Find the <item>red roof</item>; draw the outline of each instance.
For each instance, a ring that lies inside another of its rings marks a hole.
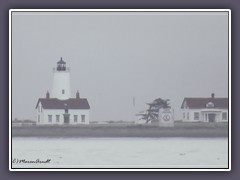
[[[55,98],[39,98],[38,103],[37,101],[36,109],[38,106],[39,102],[41,102],[43,108],[46,109],[66,109],[64,108],[71,109],[90,109],[89,103],[88,102],[86,98],[71,98],[66,100],[62,100]]]
[[[185,102],[188,108],[193,109],[197,109],[208,108],[206,107],[208,103],[213,103],[214,106],[210,108],[217,108],[224,109],[228,109],[228,98],[184,98],[183,103],[182,102],[181,108],[185,107],[184,106],[184,102]]]

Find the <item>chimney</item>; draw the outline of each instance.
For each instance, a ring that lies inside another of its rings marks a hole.
[[[76,96],[77,99],[80,99],[80,95],[79,91],[77,91]]]
[[[211,95],[211,98],[215,98],[215,94],[213,92]]]
[[[48,91],[47,90],[46,97],[48,100],[50,97],[50,95]]]

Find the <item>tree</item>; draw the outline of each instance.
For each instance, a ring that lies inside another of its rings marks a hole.
[[[140,120],[141,119],[146,120],[146,123],[148,123],[154,120],[158,120],[158,118],[159,110],[165,108],[170,108],[169,101],[169,99],[163,100],[165,99],[158,98],[154,100],[154,101],[150,103],[145,103],[149,106],[147,110],[146,111],[142,111],[138,114],[137,115],[137,116],[141,116]]]

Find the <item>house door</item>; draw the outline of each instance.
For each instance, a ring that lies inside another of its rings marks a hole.
[[[71,115],[67,114],[64,114],[64,124],[69,124],[69,116]]]
[[[211,122],[215,122],[216,120],[215,121],[216,115],[217,114],[208,114],[208,121]]]

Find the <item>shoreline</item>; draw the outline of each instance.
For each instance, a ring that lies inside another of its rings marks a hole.
[[[228,137],[228,123],[175,123],[175,127],[160,127],[156,125],[152,125],[120,124],[114,124],[100,125],[92,124],[88,125],[66,126],[56,126],[58,125],[50,126],[12,126],[12,137],[152,137],[156,138],[165,137],[195,137],[193,138],[202,137]]]

